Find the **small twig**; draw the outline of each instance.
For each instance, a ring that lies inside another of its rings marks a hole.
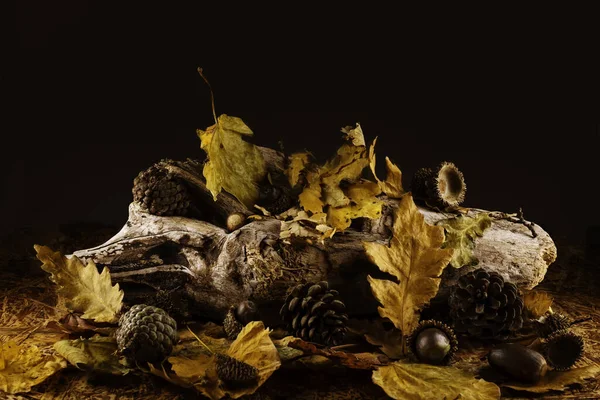
[[[583,318],[575,320],[570,323],[570,327],[571,326],[585,322],[592,320],[593,319],[590,315],[590,317]]]
[[[519,213],[510,214],[502,212],[497,212],[499,211],[489,213],[490,217],[494,218],[498,220],[506,220],[515,223],[523,224],[525,226],[529,229],[531,233],[533,238],[537,237],[538,235],[534,228],[535,224],[524,219],[523,212],[522,208],[519,208]]]

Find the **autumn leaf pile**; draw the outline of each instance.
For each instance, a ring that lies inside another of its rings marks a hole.
[[[375,349],[370,352],[321,347],[291,336],[276,338],[273,329],[259,321],[249,322],[232,342],[206,325],[193,324],[180,328],[180,343],[163,363],[133,366],[120,356],[114,333],[123,305],[123,293],[118,284],[113,285],[107,267],[100,272],[92,261],[66,257],[43,246],[34,246],[43,268],[56,285],[58,300],[55,309],[62,318],[49,319],[47,326],[57,326],[63,337],[45,351],[25,341],[19,344],[11,340],[0,343],[0,390],[9,393],[23,393],[68,366],[89,372],[119,376],[129,374],[151,374],[179,386],[194,390],[211,399],[236,398],[255,393],[279,368],[302,360],[315,366],[323,364],[372,371],[372,382],[393,399],[432,399],[457,398],[486,400],[500,398],[500,387],[456,366],[436,366],[409,361],[406,339],[418,324],[423,310],[437,294],[444,269],[478,264],[474,252],[476,241],[493,222],[488,214],[480,213],[474,216],[455,215],[432,226],[426,223],[410,192],[404,191],[401,171],[389,158],[385,158],[386,176],[383,180],[376,174],[376,139],[367,146],[361,125],[341,128],[344,142],[334,155],[323,164],[316,163],[309,152],[288,155],[285,173],[290,186],[297,194],[297,205],[278,215],[272,215],[257,204],[261,185],[270,180],[260,148],[247,141],[254,133],[240,118],[221,114],[212,126],[197,132],[207,159],[202,169],[206,184],[215,201],[224,190],[248,208],[264,210],[262,218],[278,218],[281,223],[280,242],[284,247],[296,240],[316,241],[325,244],[339,233],[351,229],[353,221],[360,219],[378,219],[383,215],[387,203],[393,198],[391,237],[388,243],[364,242],[365,255],[391,279],[368,277],[370,288],[379,305],[379,319],[367,325],[350,321],[350,328]],[[221,353],[256,368],[258,375],[256,382],[247,387],[231,387],[220,379],[217,370],[217,357]],[[516,385],[510,387],[537,392],[560,390],[569,385],[596,376],[600,371],[589,369],[551,375],[533,389]],[[534,315],[543,315],[550,306],[549,299],[531,294],[527,302]],[[391,322],[393,328],[384,328],[384,322]]]

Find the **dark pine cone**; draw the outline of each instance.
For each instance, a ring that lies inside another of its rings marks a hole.
[[[119,326],[116,332],[116,339],[120,352],[124,355],[131,361],[136,361],[142,363],[149,362],[153,363],[162,361],[171,353],[174,345],[178,341],[177,324],[163,309],[143,304],[133,305],[120,319]]]
[[[187,213],[190,203],[190,196],[185,186],[174,177],[158,163],[143,171],[134,179],[133,193],[134,201],[140,203],[153,215],[167,216],[171,216],[175,215],[182,216]]]
[[[346,333],[346,323],[349,317],[344,312],[346,307],[340,299],[338,291],[329,289],[328,282],[323,281],[315,284],[311,283],[297,285],[292,289],[280,311],[283,320],[288,323],[288,330],[298,337],[304,340],[323,344],[327,346],[338,346],[343,340]]]
[[[232,384],[245,385],[255,383],[258,377],[258,369],[255,367],[224,354],[216,354],[216,366],[217,376],[224,382],[228,384]]]
[[[512,333],[522,328],[523,322],[523,308],[524,304],[517,288],[513,283],[505,282],[500,274],[493,272],[488,272],[480,268],[461,277],[454,289],[449,300],[451,310],[450,314],[454,322],[454,327],[457,332],[467,333],[472,336],[487,339],[492,338],[505,339]]]

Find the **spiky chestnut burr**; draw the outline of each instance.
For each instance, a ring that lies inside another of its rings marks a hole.
[[[572,321],[564,315],[559,313],[548,313],[539,320],[534,321],[537,334],[542,338],[547,338],[555,332],[562,330],[568,329],[571,325]]]
[[[563,371],[571,368],[580,360],[584,352],[584,341],[582,337],[569,330],[561,330],[553,333],[545,340],[543,347],[543,354],[550,366],[557,370]]]

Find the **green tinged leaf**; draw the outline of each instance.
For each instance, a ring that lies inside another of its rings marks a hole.
[[[97,322],[117,322],[117,313],[121,310],[124,293],[117,284],[113,286],[111,280],[109,270],[105,267],[100,274],[95,264],[91,260],[86,267],[77,257],[67,258],[45,246],[34,245],[38,258],[43,264],[42,269],[51,274],[50,279],[58,285],[59,303],[62,297],[70,311],[83,313],[82,319],[91,319]]]
[[[115,339],[110,337],[103,337],[97,335],[88,339],[64,340],[58,342],[54,344],[54,349],[70,363],[76,367],[83,370],[90,370],[117,375],[124,375],[131,371],[117,355],[118,348]]]
[[[453,367],[413,363],[403,360],[387,366],[381,367],[374,371],[372,378],[374,383],[383,388],[387,395],[394,399],[403,400],[465,399],[474,400],[494,400],[500,398],[500,388],[493,383],[487,382],[481,379],[477,379],[469,373]]]
[[[217,123],[204,131],[196,130],[201,142],[201,148],[208,154],[208,160],[204,167],[203,174],[207,182],[207,187],[211,192],[215,201],[222,188],[234,196],[250,210],[258,199],[259,189],[258,183],[264,178],[266,172],[265,161],[258,147],[243,140],[242,136],[252,136],[253,132],[241,119],[223,114],[218,119]]]
[[[475,246],[475,241],[478,237],[482,237],[485,230],[491,226],[492,220],[488,213],[479,213],[476,217],[460,216],[440,221],[436,224],[443,226],[446,232],[446,239],[444,244],[444,248],[450,248],[455,250],[450,265],[455,268],[477,264],[478,260],[473,253]]]

